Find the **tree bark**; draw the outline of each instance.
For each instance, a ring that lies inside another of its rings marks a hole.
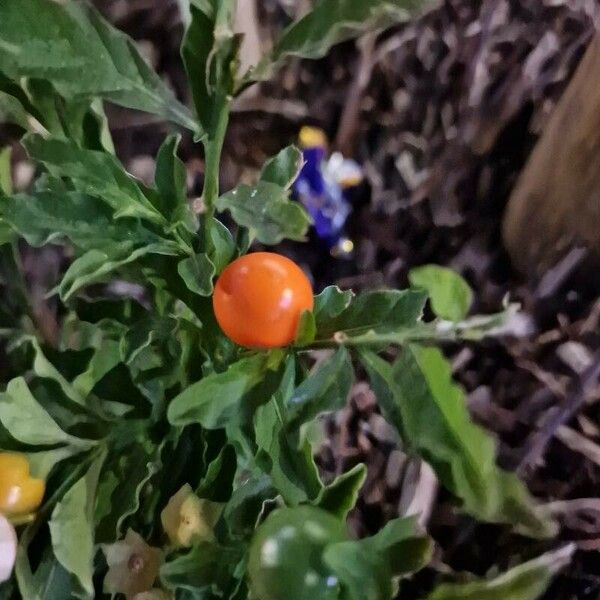
[[[600,254],[600,33],[596,33],[572,80],[556,108],[545,131],[536,146],[509,200],[503,223],[503,233],[506,246],[516,266],[525,272],[532,274],[540,274],[570,248],[580,245],[589,248],[593,254]]]

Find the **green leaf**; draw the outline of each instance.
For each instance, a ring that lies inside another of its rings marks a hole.
[[[194,293],[203,296],[210,296],[213,291],[213,279],[216,273],[215,266],[210,259],[205,253],[199,253],[181,260],[178,264],[178,272],[188,289]]]
[[[388,423],[392,424],[403,438],[407,437],[404,431],[403,427],[402,406],[395,396],[390,382],[392,381],[392,365],[373,352],[369,351],[361,351],[360,355],[361,361],[367,372],[370,380],[371,386],[377,398],[378,404],[382,414]]]
[[[391,520],[375,535],[361,541],[368,553],[377,554],[387,562],[391,573],[395,576],[405,576],[420,570],[428,564],[431,558],[433,547],[432,541],[424,534],[419,525],[416,517],[405,517]]]
[[[82,144],[84,147],[97,150],[103,150],[115,155],[115,148],[107,117],[104,108],[103,102],[98,98],[92,100],[90,108],[84,116],[82,127],[83,132]]]
[[[343,586],[346,594],[341,597],[355,600],[391,600],[394,594],[392,577],[409,574],[425,566],[430,561],[432,546],[430,540],[418,532],[414,518],[391,520],[377,535],[358,541],[341,542],[329,545],[325,550],[323,560],[335,572]]]
[[[10,146],[0,150],[0,192],[8,195],[12,194],[12,183],[11,160],[12,150]]]
[[[72,437],[61,429],[44,408],[36,401],[23,378],[16,378],[9,382],[5,392],[0,394],[0,421],[9,432],[13,438],[23,443],[38,446],[77,443],[83,442]]]
[[[173,425],[185,425],[193,423],[199,423],[207,429],[215,429],[223,427],[234,417],[245,394],[261,381],[265,374],[268,367],[268,355],[258,354],[240,360],[229,367],[225,372],[211,374],[193,384],[171,401],[168,410],[168,420]]]
[[[232,260],[236,252],[236,244],[228,228],[215,218],[211,218],[209,229],[209,236],[207,240],[207,253],[214,266],[216,274],[220,274],[223,270]]]
[[[73,262],[65,273],[57,289],[62,301],[67,302],[76,293],[86,286],[106,281],[114,272],[123,267],[132,263],[149,254],[174,255],[176,251],[174,247],[166,243],[159,243],[145,246],[133,251],[123,248],[118,252],[110,254],[101,250],[90,250]]]
[[[337,317],[347,309],[355,296],[351,290],[342,291],[338,286],[329,286],[315,297],[315,301],[314,312],[318,328],[323,329],[326,323],[330,322]]]
[[[262,243],[268,245],[276,245],[284,239],[303,241],[310,222],[309,216],[299,203],[290,201],[288,192],[280,186],[269,182],[259,181],[254,187],[242,184],[217,199],[216,208],[220,211],[229,210],[234,220],[238,225],[248,228],[252,236]]]
[[[15,342],[13,348],[23,344],[29,344],[33,350],[34,354],[34,359],[32,367],[34,373],[39,377],[55,381],[60,387],[65,396],[74,403],[82,406],[86,406],[86,400],[67,380],[46,357],[37,338],[30,336],[24,336]]]
[[[6,245],[12,242],[14,238],[13,232],[9,225],[1,220],[0,221],[0,246]]]
[[[0,90],[0,124],[7,124],[5,123],[16,125],[27,131],[29,126],[28,121],[28,114],[18,99],[11,95]]]
[[[55,449],[43,451],[26,453],[29,461],[31,476],[46,480],[54,467],[62,461],[84,451],[86,448],[74,446],[63,446]]]
[[[75,583],[69,573],[57,560],[50,545],[43,548],[39,542],[38,532],[43,521],[39,518],[20,533],[15,568],[15,574],[22,597],[33,600],[57,600],[82,594],[80,586],[72,585]],[[45,504],[37,516],[46,516],[47,510],[63,497],[66,492],[89,470],[94,458],[91,454],[77,463],[73,463],[69,471],[65,471],[62,479],[57,489],[47,494]],[[30,561],[28,553],[35,548],[35,561]],[[36,566],[35,572],[32,568],[32,563]]]
[[[284,364],[285,353],[283,351],[279,354],[277,364],[272,366],[274,370],[267,371],[261,382],[248,393],[235,416],[227,425],[227,435],[231,443],[235,446],[239,459],[243,464],[246,460],[251,461],[256,454],[257,449],[255,441],[256,435],[256,420],[263,406],[270,404],[274,398],[279,396],[283,389],[288,389],[289,379],[294,376],[293,369],[295,362],[292,355],[288,354]],[[261,466],[262,471],[269,472]]]
[[[174,318],[149,315],[130,327],[123,337],[121,344],[121,354],[123,361],[128,367],[134,382],[142,393],[153,406],[154,417],[163,417],[166,402],[165,393],[166,389],[181,385],[181,381],[187,381],[187,374],[185,370],[186,361],[189,355],[189,350],[186,346],[188,338],[184,331],[185,323]]]
[[[103,200],[115,210],[114,218],[131,217],[143,218],[158,224],[164,224],[165,220],[144,194],[135,179],[125,172],[122,166],[114,156],[105,152],[82,149],[69,141],[57,139],[45,139],[38,135],[29,134],[22,141],[31,158],[43,163],[53,176],[59,178],[66,177],[70,179],[77,191],[95,196]]]
[[[485,580],[477,580],[466,583],[444,584],[440,585],[428,596],[426,600],[535,600],[541,597],[549,586],[553,577],[570,563],[575,549],[574,545],[568,545],[513,568],[505,573]]]
[[[286,409],[294,392],[296,362],[293,357],[288,357],[279,388],[269,402],[258,407],[254,416],[254,427],[256,444],[258,448],[256,460],[261,469],[271,477],[274,486],[289,505],[296,505],[316,499],[322,491],[322,486],[313,457],[310,443],[307,438],[299,442],[299,432],[288,428]]]
[[[287,421],[290,429],[298,429],[303,424],[313,419],[320,414],[326,412],[332,412],[341,408],[345,405],[354,379],[354,373],[349,353],[345,348],[341,347],[330,357],[326,360],[297,387],[287,401]]]
[[[198,119],[210,139],[214,137],[218,128],[219,113],[233,91],[235,74],[233,66],[239,43],[232,31],[233,10],[234,4],[232,0],[206,0],[206,7],[198,6],[197,0],[190,3],[191,20],[184,36],[181,52],[191,89]]]
[[[34,573],[31,568],[27,555],[24,539],[27,535],[28,529],[21,537],[21,543],[18,551],[17,562],[15,566],[15,573],[20,594],[18,598],[26,598],[30,600],[58,600],[71,596],[72,586],[71,576],[53,555],[51,548],[46,548],[42,555],[39,565]]]
[[[162,465],[158,461],[159,454],[155,445],[147,439],[142,423],[138,426],[124,424],[116,437],[117,442],[111,449],[111,454],[107,460],[105,470],[98,489],[98,501],[95,512],[95,520],[98,524],[97,533],[97,543],[109,543],[119,538],[124,532],[126,519],[139,510],[143,490],[152,476]]]
[[[268,160],[263,167],[260,177],[261,181],[273,183],[285,189],[289,189],[299,174],[303,166],[304,162],[302,153],[296,146],[289,146],[281,151],[274,157]]]
[[[42,79],[20,80],[19,91],[23,93],[28,101],[26,105],[21,95],[18,96],[24,106],[28,106],[29,113],[36,115],[40,123],[49,133],[58,137],[68,137],[80,140],[84,115],[90,103],[89,99],[83,99],[67,101],[58,94],[50,82]],[[30,126],[28,130],[34,129]],[[39,128],[35,128],[39,133]]]
[[[325,308],[321,300],[314,311],[317,318],[318,338],[328,337],[337,332],[343,332],[345,336],[353,337],[369,332],[384,333],[389,334],[395,331],[415,327],[421,319],[423,309],[426,299],[426,295],[423,291],[405,290],[386,290],[366,292],[354,297],[345,310],[335,313],[340,305],[347,302],[347,296],[343,296],[337,292],[331,292],[334,299],[328,302],[335,302],[329,308]]]
[[[45,130],[54,137],[71,139],[84,147],[113,151],[114,149],[103,109],[102,102],[99,98],[82,97],[67,99],[59,95],[50,81],[39,79],[21,79],[25,101],[19,93],[19,98],[23,105],[28,111],[39,123],[30,118],[28,130],[39,132]]]
[[[358,496],[360,490],[365,481],[367,474],[367,467],[363,464],[359,464],[348,471],[340,475],[330,484],[323,488],[315,503],[318,507],[328,511],[341,519],[345,520],[348,514],[355,506]]]
[[[140,320],[146,315],[146,311],[138,301],[132,298],[122,297],[124,298],[91,298],[77,299],[74,303],[78,317],[76,324],[78,336],[69,340],[69,347],[76,349],[97,348],[98,334],[115,339],[119,338],[125,328]]]
[[[235,450],[232,445],[228,444],[223,446],[217,457],[208,464],[206,471],[196,491],[201,498],[207,498],[216,503],[220,502],[224,503],[228,501],[232,492],[232,484],[234,480],[238,465]],[[219,516],[223,508],[219,507]]]
[[[32,245],[38,247],[65,236],[81,249],[103,249],[114,252],[117,243],[131,250],[132,242],[142,245],[168,242],[146,229],[137,221],[126,219],[114,222],[112,211],[102,200],[75,192],[43,191],[32,195],[20,194],[0,199],[0,214],[12,227],[18,233]]]
[[[90,359],[86,369],[77,376],[72,382],[72,386],[83,396],[88,396],[92,391],[96,385],[100,381],[121,362],[121,358],[118,341],[105,338],[102,338],[94,349],[94,353]]]
[[[148,366],[155,367],[154,360],[157,364],[161,364],[161,357],[156,357],[156,359],[150,359],[150,353],[146,351],[152,348],[154,344],[158,345],[175,337],[178,324],[176,318],[166,317],[161,317],[157,315],[148,315],[130,327],[125,333],[121,341],[121,355],[124,362],[131,366],[141,362],[140,369],[144,369]],[[144,361],[148,361],[154,363],[151,365],[143,365]]]
[[[386,567],[386,563],[377,555],[367,554],[363,546],[356,542],[341,542],[327,547],[323,555],[323,561],[331,569],[342,586],[342,593],[339,597],[345,600],[392,600],[394,590],[391,573]]]
[[[293,56],[314,59],[323,57],[333,45],[357,36],[366,31],[387,28],[407,18],[410,11],[420,7],[424,4],[423,0],[363,0],[359,3],[354,0],[319,0],[311,11],[298,21],[289,26],[276,43],[273,49],[246,78],[250,81],[262,81],[270,79],[274,73],[288,58]]]
[[[161,581],[170,589],[179,589],[197,591],[214,589],[216,591],[225,589],[226,585],[241,557],[240,548],[226,548],[210,542],[201,542],[184,553],[176,555],[165,563],[160,570]]]
[[[178,102],[159,76],[144,62],[133,41],[110,25],[87,3],[60,3],[43,0],[24,0],[19,3],[7,2],[0,3],[0,21],[3,25],[0,35],[0,71],[16,82],[23,77],[49,80],[59,93],[66,99],[99,96],[116,104],[156,114],[194,131],[197,127],[188,110]]]
[[[18,82],[12,80],[0,71],[0,92],[16,99],[24,110],[27,113],[39,118],[40,115],[37,113],[36,108],[33,104],[31,98],[32,93],[29,87],[32,82],[22,80]]]
[[[362,353],[363,362],[372,379],[386,417],[399,430],[405,442],[414,448],[432,466],[441,482],[456,496],[462,500],[464,510],[478,518],[485,521],[513,524],[522,532],[535,537],[552,536],[556,530],[555,524],[540,514],[525,487],[516,476],[497,467],[495,461],[495,443],[490,435],[471,421],[462,389],[451,381],[451,367],[438,349],[409,346],[404,349],[400,357],[392,367],[371,353]]]
[[[181,139],[180,135],[171,135],[164,141],[159,150],[156,161],[155,184],[158,191],[158,197],[159,203],[156,207],[172,226],[182,224],[191,232],[195,232],[198,227],[197,220],[192,212],[188,203],[187,195],[186,166],[177,156],[177,150]]]
[[[276,493],[268,476],[262,474],[245,481],[235,489],[225,507],[223,517],[230,535],[236,538],[247,538],[254,530],[265,502],[275,497]]]
[[[410,270],[409,279],[411,286],[426,289],[429,295],[433,312],[441,318],[455,322],[463,320],[467,315],[473,300],[473,292],[465,280],[457,273],[450,269],[435,265],[427,265]]]
[[[94,544],[94,509],[96,498],[96,490],[100,473],[105,456],[103,454],[94,462],[85,476],[77,481],[58,503],[53,510],[49,524],[52,541],[52,545],[56,558],[64,568],[75,576],[79,584],[90,599],[94,596],[93,574]]]
[[[310,345],[314,340],[317,332],[315,318],[312,312],[307,310],[302,313],[298,324],[294,342],[295,346],[302,347]]]
[[[316,499],[322,491],[322,486],[313,457],[312,449],[308,440],[303,440],[298,448],[297,436],[288,434],[282,417],[278,398],[274,399],[258,408],[255,415],[255,438],[259,451],[256,458],[257,463],[271,478],[274,487],[283,498],[287,505],[295,506]]]

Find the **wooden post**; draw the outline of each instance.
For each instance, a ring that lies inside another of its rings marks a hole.
[[[574,76],[555,109],[545,130],[534,150],[510,197],[503,223],[503,233],[506,246],[516,266],[525,272],[539,274],[573,246],[581,244],[600,256],[600,32],[595,35]]]

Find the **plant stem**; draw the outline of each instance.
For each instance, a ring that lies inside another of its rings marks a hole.
[[[191,244],[186,241],[181,233],[180,233],[177,228],[172,231],[173,236],[180,246],[185,249],[186,252],[190,255],[194,254],[194,250]]]
[[[205,172],[205,180],[203,196],[205,208],[205,222],[208,222],[213,215],[215,210],[215,203],[219,195],[219,181],[221,157],[230,114],[231,104],[232,99],[228,96],[224,96],[223,98],[215,102],[215,106],[219,107],[215,117],[213,130],[205,144],[206,163]]]
[[[356,337],[346,336],[344,332],[340,332],[331,338],[327,339],[316,340],[308,346],[301,350],[307,350],[331,348],[336,348],[340,346],[351,347],[366,347],[387,345],[403,345],[411,342],[436,341],[455,341],[457,336],[437,336],[432,331],[420,330],[422,331],[397,332],[386,334],[372,333],[374,334],[365,334]]]
[[[518,305],[512,304],[507,306],[503,312],[484,316],[474,316],[457,323],[437,319],[426,323],[420,322],[411,327],[400,328],[389,331],[376,331],[373,326],[352,328],[335,332],[324,338],[319,338],[300,350],[309,350],[331,348],[336,348],[340,346],[353,347],[376,347],[394,345],[401,346],[409,343],[430,342],[478,341],[489,335],[498,335],[503,333],[511,317],[518,309]]]
[[[437,329],[434,323],[427,323],[420,326],[387,333],[379,333],[372,330],[358,335],[349,335],[344,331],[338,332],[329,338],[316,340],[301,350],[309,350],[331,348],[336,348],[340,346],[351,347],[374,347],[394,345],[399,346],[411,343],[472,341],[482,339],[486,334],[485,330],[462,328],[458,327],[441,330]]]

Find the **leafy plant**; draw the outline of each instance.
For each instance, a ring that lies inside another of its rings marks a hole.
[[[13,579],[0,586],[0,599],[100,598],[103,593],[123,593],[128,598],[287,598],[391,599],[399,579],[427,565],[432,542],[413,519],[396,519],[371,538],[352,541],[344,524],[366,475],[363,464],[326,483],[319,474],[306,428],[323,414],[343,407],[354,382],[357,362],[367,370],[385,418],[397,429],[407,450],[427,460],[462,510],[481,520],[503,524],[531,536],[552,537],[555,525],[542,515],[521,481],[496,466],[493,438],[470,421],[461,389],[452,382],[449,364],[430,343],[485,336],[511,313],[467,319],[471,290],[458,275],[431,267],[412,272],[413,289],[372,291],[358,295],[329,286],[299,316],[294,342],[280,348],[240,348],[221,332],[211,301],[216,277],[255,240],[267,245],[286,239],[302,240],[311,221],[299,205],[290,200],[289,189],[302,163],[299,151],[290,146],[267,163],[256,183],[220,193],[219,164],[233,98],[249,85],[269,77],[289,56],[319,58],[334,44],[368,29],[388,26],[418,4],[409,0],[318,0],[313,11],[287,29],[269,54],[249,73],[236,72],[241,37],[232,30],[235,0],[191,0],[182,56],[190,81],[195,112],[190,112],[144,62],[134,44],[83,1],[9,0],[0,3],[0,117],[21,130],[21,142],[40,175],[28,192],[12,194],[9,150],[0,151],[0,263],[5,277],[0,305],[0,335],[10,354],[0,393],[0,450],[26,454],[33,477],[46,480],[45,499],[35,514],[12,518],[20,533]],[[186,197],[184,165],[177,156],[179,135],[168,136],[158,153],[154,185],[146,186],[126,172],[114,152],[103,110],[104,101],[148,112],[189,130],[204,147],[206,166],[202,213],[194,213]],[[68,248],[74,258],[53,291],[61,299],[63,312],[57,340],[44,339],[23,282],[19,238],[36,247],[56,245]],[[535,598],[566,559],[541,559],[512,570],[498,583],[470,583],[460,587],[442,586],[431,598],[497,598],[499,588],[519,597]],[[101,294],[102,284],[118,279],[143,286],[143,299]],[[438,318],[425,323],[422,313],[428,297]],[[231,232],[219,217],[228,210],[237,228]],[[383,358],[389,346],[400,350],[393,365]],[[291,533],[306,538],[307,544],[285,538]],[[316,366],[313,350],[326,351]]]
[[[537,558],[517,566],[502,574],[484,580],[468,577],[472,580],[464,583],[441,584],[426,600],[472,600],[483,598],[494,600],[533,600],[545,592],[549,585],[553,575],[568,565],[575,549],[573,545],[568,545],[555,551],[547,553]]]

